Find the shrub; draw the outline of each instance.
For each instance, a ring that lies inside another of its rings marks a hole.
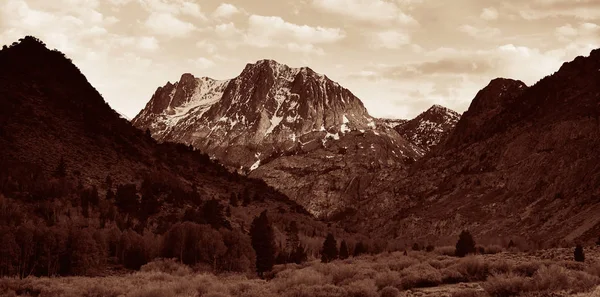
[[[431,245],[427,245],[426,250],[427,252],[431,252],[434,251],[435,247],[434,246],[430,244]]]
[[[372,279],[364,279],[353,282],[348,285],[343,287],[348,293],[346,296],[351,297],[378,297],[377,290],[375,283]]]
[[[435,249],[436,252],[441,255],[450,256],[455,256],[455,247],[449,246],[443,246]]]
[[[521,276],[516,275],[512,274],[502,274],[490,277],[486,282],[482,284],[483,289],[492,297],[501,297],[516,296],[522,293],[527,291],[528,279]]]
[[[164,259],[160,258],[142,266],[141,269],[142,272],[161,272],[173,275],[180,276],[185,276],[191,274],[192,270],[189,266],[182,264],[176,261],[176,259]]]
[[[485,248],[485,253],[488,254],[497,254],[503,252],[503,248],[501,246],[497,245],[490,245]]]
[[[463,282],[467,281],[467,279],[459,272],[455,269],[449,268],[445,268],[440,270],[440,272],[442,276],[442,283],[451,284]]]
[[[397,297],[400,293],[400,292],[397,288],[389,286],[384,288],[380,291],[380,297]]]
[[[513,272],[518,275],[530,277],[533,276],[542,265],[540,262],[523,262],[515,265],[514,269],[513,267]]]
[[[348,292],[345,289],[329,284],[320,286],[322,285],[312,286],[302,285],[286,291],[284,297],[344,297],[348,296]],[[261,295],[256,295],[256,297],[264,297]]]
[[[403,278],[402,279],[402,289],[408,289],[420,287],[427,287],[436,286],[442,283],[442,277],[441,273],[430,265],[426,263],[422,263],[417,265],[412,266],[402,271]]]
[[[382,272],[378,273],[375,277],[375,283],[378,288],[381,289],[388,287],[395,287],[400,288],[402,287],[401,280],[401,274],[395,271],[389,271],[385,272]]]
[[[401,271],[405,269],[414,265],[419,264],[419,261],[413,258],[404,256],[400,258],[389,262],[388,265],[391,270],[396,271]]]
[[[456,265],[455,263],[456,270],[469,280],[474,281],[478,281],[485,280],[488,274],[488,265],[486,264],[481,256],[472,256],[460,260]]]

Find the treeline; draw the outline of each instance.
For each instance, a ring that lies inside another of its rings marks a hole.
[[[142,235],[130,229],[122,231],[115,227],[99,229],[90,227],[84,228],[59,225],[51,227],[41,227],[27,224],[16,227],[0,227],[0,276],[17,276],[22,278],[30,275],[41,276],[74,275],[94,275],[101,274],[112,265],[118,264],[128,269],[137,270],[143,265],[156,258],[175,258],[184,263],[196,268],[215,272],[228,271],[251,272],[255,257],[248,236],[238,231],[223,229],[216,230],[209,226],[188,222],[173,225],[164,235],[156,235],[149,232]]]

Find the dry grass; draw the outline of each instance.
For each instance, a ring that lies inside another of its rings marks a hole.
[[[366,256],[324,264],[316,261],[299,265],[288,265],[276,266],[274,279],[266,281],[239,274],[224,275],[194,274],[187,267],[170,260],[159,260],[145,265],[140,272],[127,275],[91,278],[83,277],[11,279],[0,279],[0,297],[26,296],[145,297],[157,296],[260,297],[288,296],[293,297],[315,296],[319,297],[344,296],[377,297],[407,296],[407,292],[434,290],[446,290],[445,296],[543,296],[554,292],[581,293],[589,292],[600,284],[600,262],[578,263],[559,258],[555,261],[531,254],[502,252],[498,253],[457,258],[439,254],[439,248],[434,252],[411,252],[407,257],[400,253],[388,253],[375,256]],[[465,288],[464,284],[475,284],[479,289]]]

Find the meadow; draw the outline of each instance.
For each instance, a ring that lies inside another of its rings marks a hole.
[[[472,255],[462,258],[452,256],[453,247],[439,247],[432,251],[417,251],[382,253],[377,255],[363,255],[359,257],[325,263],[315,260],[300,264],[276,265],[266,281],[249,274],[230,273],[217,275],[193,271],[188,267],[173,260],[156,260],[143,266],[139,272],[100,277],[29,277],[21,280],[14,278],[0,278],[0,296],[56,296],[115,297],[119,296],[144,297],[199,296],[208,297],[272,297],[276,296],[295,297],[346,297],[443,296],[461,297],[466,296],[576,296],[580,297],[600,296],[600,247],[585,247],[586,262],[573,262],[573,248],[560,248],[527,252],[507,251],[497,247],[487,247],[487,254]]]

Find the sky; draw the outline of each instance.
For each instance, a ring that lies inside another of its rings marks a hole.
[[[362,100],[372,116],[388,118],[412,118],[435,103],[464,113],[478,91],[496,77],[519,79],[529,85],[558,70],[563,63],[600,47],[600,0],[462,0],[447,1],[433,0],[229,0],[225,2],[209,0],[0,0],[0,44],[10,44],[26,35],[32,35],[41,39],[52,49],[56,48],[69,56],[114,109],[131,118],[144,107],[158,87],[178,80],[183,73],[228,80],[240,74],[245,65],[263,59],[272,59],[293,67],[307,66],[341,84]]]

